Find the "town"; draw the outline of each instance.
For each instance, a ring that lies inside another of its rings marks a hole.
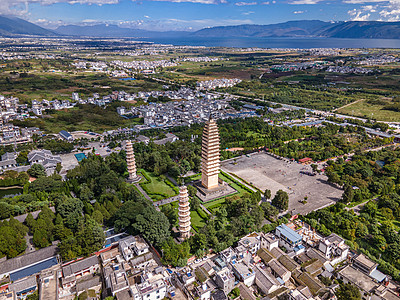
[[[396,49],[316,48],[311,49],[248,47],[240,48],[166,45],[123,38],[1,38],[0,106],[1,110],[0,139],[0,299],[44,299],[216,299],[321,299],[400,299],[399,181],[400,139],[398,76],[400,59]]]

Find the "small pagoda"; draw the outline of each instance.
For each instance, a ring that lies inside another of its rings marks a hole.
[[[136,166],[135,157],[133,149],[132,143],[129,139],[128,141],[127,139],[125,147],[126,152],[127,166],[129,176],[128,177],[128,182],[135,183],[135,182],[139,182],[141,178],[140,176],[137,176],[137,171]]]
[[[191,223],[190,209],[189,202],[188,191],[186,186],[182,186],[180,189],[179,198],[179,210],[178,214],[179,218],[179,225],[180,239],[184,240],[190,237]]]

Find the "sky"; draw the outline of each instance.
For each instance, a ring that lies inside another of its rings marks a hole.
[[[149,30],[196,30],[207,27],[246,24],[271,24],[294,20],[308,20],[341,21],[353,20],[360,21],[370,20],[391,21],[400,21],[400,0],[391,0],[387,1],[375,0],[370,1],[360,0],[0,0],[0,14],[17,16],[32,22],[43,27],[53,29],[59,26],[72,24],[79,25],[87,25],[103,23],[118,25],[122,27],[138,28]]]

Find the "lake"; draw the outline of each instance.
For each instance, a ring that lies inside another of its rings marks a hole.
[[[217,47],[234,47],[245,48],[249,47],[272,48],[297,48],[301,49],[318,48],[400,48],[400,39],[368,39],[322,38],[218,38],[196,37],[173,37],[169,38],[142,38],[141,41],[150,41],[155,43],[164,44],[196,46]]]
[[[23,189],[21,188],[11,188],[7,189],[0,189],[0,198],[2,198],[6,196],[17,195],[22,193],[23,191]]]

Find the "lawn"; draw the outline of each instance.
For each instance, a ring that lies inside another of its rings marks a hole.
[[[146,182],[140,183],[141,186],[151,198],[155,201],[159,201],[163,199],[178,195],[178,188],[173,186],[173,184],[167,179],[162,179],[161,177],[157,176],[150,172],[144,171],[146,170],[141,169],[140,172],[146,180]]]
[[[205,226],[205,219],[204,219],[199,215],[197,211],[192,211],[190,212],[191,220],[191,225],[194,230],[197,231],[204,226]]]
[[[367,100],[361,100],[338,110],[338,113],[340,113],[348,115],[375,119],[379,121],[385,121],[387,122],[400,120],[400,112],[396,112],[382,109],[385,105],[367,103]],[[387,104],[390,104],[390,101],[387,101]]]
[[[208,202],[203,205],[210,211],[215,214],[219,209],[221,206],[221,205],[225,203],[225,198],[227,197],[223,197],[223,198],[218,199],[211,202]]]

